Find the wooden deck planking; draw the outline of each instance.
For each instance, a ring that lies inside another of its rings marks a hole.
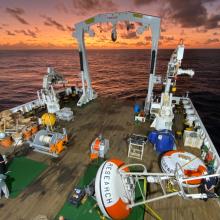
[[[122,159],[128,163],[136,162],[144,163],[150,172],[158,172],[159,170],[157,155],[149,143],[145,148],[143,161],[127,158],[127,153],[128,147],[127,140],[128,134],[137,133],[146,135],[150,128],[142,125],[136,125],[133,121],[133,111],[132,106],[127,102],[112,100],[99,99],[82,108],[74,108],[76,117],[74,121],[66,125],[71,139],[66,150],[60,159],[54,160],[47,156],[35,152],[31,152],[28,157],[35,160],[47,163],[49,166],[36,181],[24,190],[16,199],[0,200],[0,219],[20,219],[30,220],[40,214],[45,215],[50,219],[54,218],[64,203],[72,187],[77,184],[80,177],[84,172],[89,162],[89,153],[90,145],[94,138],[101,133],[106,138],[110,139],[110,149],[109,156]],[[164,220],[188,219],[186,220],[197,219],[203,220],[211,219],[216,220],[220,218],[219,206],[214,200],[206,202],[200,201],[183,200],[182,198],[176,197],[151,203],[150,204],[151,207],[155,209]],[[144,219],[153,219],[147,213]],[[152,187],[151,191],[158,190],[158,187]]]

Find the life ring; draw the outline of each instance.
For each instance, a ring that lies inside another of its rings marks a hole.
[[[121,161],[116,159],[111,159],[106,161],[100,166],[100,167],[97,173],[95,183],[95,193],[98,205],[104,216],[105,216],[111,219],[120,220],[124,219],[128,217],[131,211],[131,210],[128,206],[130,200],[127,195],[120,174],[118,170],[123,164],[124,166],[124,162]]]
[[[160,164],[161,166],[162,171],[166,173],[175,173],[177,162],[180,166],[181,167],[177,167],[177,171],[179,175],[186,178],[202,176],[207,174],[207,169],[205,165],[201,159],[190,153],[185,151],[176,150],[172,150],[167,152],[162,155]],[[183,185],[183,186],[192,187],[197,187],[201,184],[202,180],[203,179],[195,179],[197,180],[192,180],[186,181]]]

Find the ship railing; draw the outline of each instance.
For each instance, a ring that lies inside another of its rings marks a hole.
[[[24,112],[22,113],[28,112],[34,109],[35,108],[43,106],[38,99],[31,101],[21,105],[15,107],[10,109],[11,112],[14,113],[19,111]]]
[[[215,158],[214,158],[215,160],[214,167],[216,171],[220,166],[220,158],[218,153],[208,133],[198,113],[190,98],[188,97],[173,97],[172,99],[176,101],[178,104],[180,101],[181,100],[185,100],[189,101],[190,104],[193,109],[198,121],[199,121],[200,127],[203,131],[205,135],[203,141],[209,144],[207,145],[209,146],[207,146],[212,153],[213,153]]]
[[[188,182],[195,180],[201,180],[201,182],[205,179],[216,177],[220,178],[220,169],[217,170],[216,173],[213,174],[203,175],[195,177],[187,177],[180,175],[179,171],[181,168],[182,173],[184,173],[182,168],[178,162],[176,165],[175,173],[175,178],[180,189],[180,193],[179,195],[183,197],[185,199],[204,199],[208,198],[208,195],[205,193],[189,193],[190,188],[192,187]],[[187,193],[185,190],[183,189],[187,189]],[[218,197],[217,194],[216,196]]]
[[[181,196],[186,199],[203,199],[208,198],[208,195],[205,193],[186,193],[184,190],[184,188],[188,184],[185,184],[189,181],[196,180],[200,180],[209,178],[218,177],[219,179],[220,175],[219,173],[214,173],[216,174],[205,175],[197,177],[186,178],[182,177],[179,178],[178,181],[179,186],[182,186],[184,184],[184,187],[183,186],[181,192]],[[216,194],[216,198],[218,197]]]
[[[39,92],[37,93],[38,99],[33,100],[29,102],[25,103],[15,107],[14,107],[9,110],[13,113],[20,111],[24,113],[27,112],[29,112],[36,108],[43,107],[46,105],[40,100],[39,96]],[[68,88],[57,90],[59,91],[55,91],[55,93],[59,95],[59,94],[63,92],[67,89],[71,87],[66,87]],[[75,87],[76,93],[78,94],[81,90],[79,88]]]
[[[204,141],[208,141],[209,145],[208,147],[215,156],[215,169],[217,170],[220,166],[220,158],[218,153],[208,133],[199,115],[190,98],[188,98],[188,102],[189,101],[191,105],[194,110],[198,120],[199,120],[200,124],[200,128],[201,127],[205,134],[205,136]]]

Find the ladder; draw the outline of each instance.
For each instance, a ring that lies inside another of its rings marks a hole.
[[[129,158],[133,158],[137,159],[142,160],[144,152],[144,148],[146,141],[146,137],[140,135],[132,134],[130,138],[129,138],[128,155]]]

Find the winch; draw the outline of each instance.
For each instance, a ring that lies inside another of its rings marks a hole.
[[[68,139],[67,136],[66,129],[63,128],[63,135],[62,133],[45,130],[41,130],[37,132],[34,138],[33,142],[30,142],[30,147],[34,148],[34,152],[35,151],[49,155],[53,156],[54,157],[58,157],[60,153],[64,150],[64,146],[66,142],[67,144]]]

